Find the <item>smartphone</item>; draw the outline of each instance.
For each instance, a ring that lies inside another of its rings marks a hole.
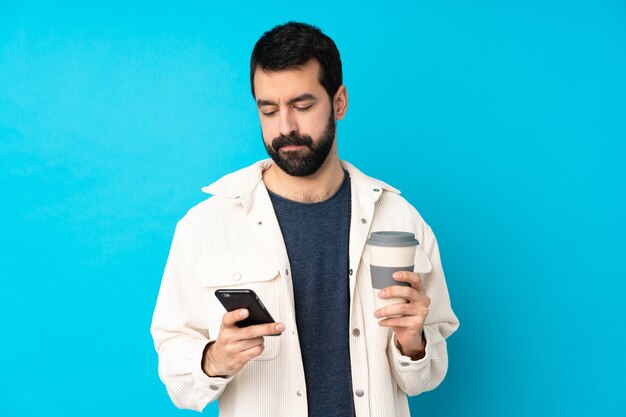
[[[236,325],[241,328],[259,324],[274,323],[275,321],[267,310],[254,291],[250,289],[221,289],[215,291],[215,295],[228,312],[233,311],[238,309],[245,308],[249,311],[249,315],[246,319],[236,322]]]

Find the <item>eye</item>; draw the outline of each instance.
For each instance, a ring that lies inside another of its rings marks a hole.
[[[274,110],[270,111],[263,111],[261,112],[264,116],[269,117],[270,117],[277,113],[277,110]]]
[[[310,104],[306,106],[296,106],[295,109],[301,112],[305,112],[309,110],[309,109],[314,105]]]

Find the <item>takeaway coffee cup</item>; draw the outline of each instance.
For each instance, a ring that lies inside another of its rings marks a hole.
[[[367,241],[369,248],[370,258],[371,281],[376,310],[389,305],[399,303],[406,303],[407,300],[400,298],[389,298],[383,299],[377,296],[380,290],[393,285],[406,286],[410,286],[408,283],[395,280],[392,276],[396,271],[414,271],[414,263],[417,245],[419,244],[413,233],[396,231],[380,231],[372,233]]]

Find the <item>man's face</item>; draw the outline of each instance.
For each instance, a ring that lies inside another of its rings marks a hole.
[[[323,165],[334,144],[336,123],[332,106],[326,91],[318,81],[319,63],[314,59],[299,69],[267,73],[260,69],[256,70],[254,77],[255,92],[261,125],[263,140],[267,151],[277,165],[286,173],[293,176],[308,176],[313,174]]]

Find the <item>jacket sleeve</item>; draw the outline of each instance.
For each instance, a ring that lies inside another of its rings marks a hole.
[[[389,338],[387,353],[392,374],[400,389],[410,396],[434,389],[442,382],[447,372],[448,362],[446,338],[458,328],[459,323],[451,308],[447,287],[441,263],[439,251],[436,239],[430,227],[425,224],[424,241],[422,247],[432,266],[431,272],[424,274],[420,274],[423,285],[431,301],[429,312],[424,325],[424,334],[426,341],[426,350],[424,358],[414,361],[409,357],[402,355],[396,345],[395,335]]]
[[[208,335],[206,316],[202,307],[201,290],[196,282],[195,268],[198,246],[195,242],[196,237],[183,218],[177,225],[161,284],[152,321],[151,331],[158,356],[158,374],[164,384],[173,403],[180,408],[202,411],[207,404],[219,397],[231,378],[212,378],[202,372],[201,363],[204,347],[218,335]]]

